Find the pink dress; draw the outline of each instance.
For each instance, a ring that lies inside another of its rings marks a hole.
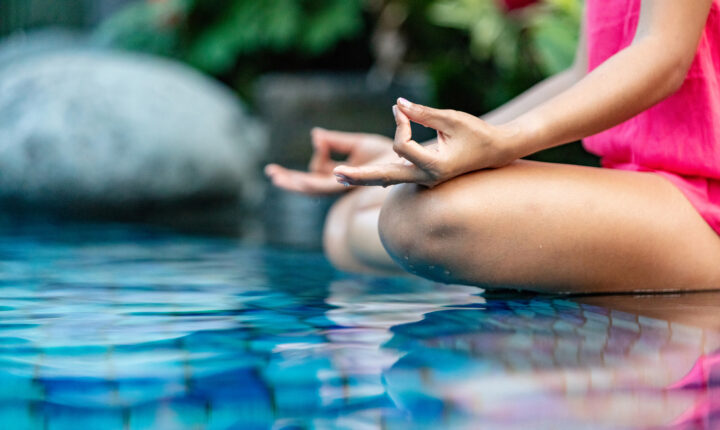
[[[720,234],[720,0],[714,0],[694,61],[681,89],[660,103],[622,124],[584,140],[584,145],[587,150],[600,156],[604,167],[635,171],[652,172],[662,175],[679,188],[713,229]],[[639,17],[641,0],[587,0],[587,25],[589,70],[593,70],[614,54],[631,44],[635,34]]]

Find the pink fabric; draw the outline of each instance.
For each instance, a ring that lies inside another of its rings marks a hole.
[[[586,150],[601,156],[604,167],[627,170],[656,172],[669,180],[681,190],[712,228],[720,234],[720,0],[714,0],[711,11],[694,60],[682,87],[673,95],[646,111],[620,125],[584,140]],[[617,52],[630,45],[634,37],[639,17],[641,0],[587,0],[587,26],[590,70],[594,69]]]

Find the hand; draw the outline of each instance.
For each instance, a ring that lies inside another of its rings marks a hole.
[[[499,127],[493,126],[472,115],[452,110],[439,110],[412,103],[401,98],[393,109],[397,125],[393,150],[404,159],[392,163],[357,166],[339,166],[334,170],[339,182],[354,185],[377,185],[386,186],[401,183],[414,183],[431,187],[468,172],[488,168],[502,167],[515,159],[505,142],[512,138],[512,133]],[[437,145],[423,146],[412,140],[410,121],[416,122],[436,130],[438,134]]]
[[[372,134],[352,133],[325,130],[320,128],[315,128],[312,132],[312,141],[314,149],[308,172],[287,169],[275,164],[266,165],[265,173],[272,181],[274,185],[289,191],[315,195],[324,195],[338,193],[348,189],[345,185],[338,183],[332,170],[340,164],[331,158],[332,153],[344,154],[348,155],[346,163],[352,166],[359,166],[382,159],[393,160],[399,159],[392,150],[392,140],[382,136]]]

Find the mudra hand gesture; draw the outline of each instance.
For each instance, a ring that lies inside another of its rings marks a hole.
[[[405,159],[389,163],[359,165],[353,166],[343,165],[336,167],[333,171],[340,183],[350,185],[375,185],[386,186],[401,183],[414,183],[431,187],[468,172],[488,168],[502,167],[515,159],[508,145],[503,145],[512,132],[491,125],[480,119],[469,114],[452,110],[439,110],[416,104],[401,98],[393,108],[397,126],[393,149],[397,155]],[[410,121],[435,129],[438,136],[437,143],[424,146],[412,140]]]
[[[289,191],[313,195],[327,195],[339,193],[349,189],[336,181],[332,172],[340,163],[332,159],[331,154],[338,154],[348,156],[343,163],[353,166],[359,166],[371,163],[393,162],[399,159],[392,150],[392,140],[375,134],[341,132],[315,128],[312,132],[313,155],[307,172],[289,169],[275,164],[268,165],[265,169],[266,175],[270,178],[274,185]]]

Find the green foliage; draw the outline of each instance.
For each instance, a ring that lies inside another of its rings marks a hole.
[[[178,47],[178,30],[172,23],[181,14],[185,12],[187,1],[179,0],[179,1],[136,3],[130,5],[101,25],[94,35],[96,41],[102,44],[133,50],[145,51],[167,56],[174,54]]]
[[[545,77],[565,69],[572,63],[578,37],[582,6],[582,0],[540,0],[536,4],[509,12],[500,6],[501,0],[397,0],[411,3],[426,16],[428,28],[432,28],[433,40],[429,39],[420,32],[409,27],[408,32],[419,62],[427,65],[435,86],[436,97],[439,104],[479,114],[498,106]]]
[[[95,35],[101,44],[173,57],[221,78],[247,96],[251,94],[252,82],[258,74],[267,71],[321,68],[329,69],[368,68],[372,61],[369,43],[371,25],[365,25],[370,15],[363,9],[371,0],[147,0],[132,4],[101,25]],[[498,6],[502,0],[383,0],[400,6],[409,13],[400,30],[407,39],[409,49],[404,58],[404,62],[419,65],[427,70],[434,85],[436,103],[479,114],[499,105],[544,77],[566,68],[573,60],[582,6],[580,0],[541,0],[534,5],[508,12]]]
[[[276,54],[290,53],[312,57],[321,55],[334,47],[341,41],[357,35],[363,30],[363,13],[361,0],[167,0],[132,4],[101,25],[96,34],[96,38],[102,44],[174,57],[187,62],[211,74],[219,75],[230,71],[240,59],[269,53]]]
[[[533,19],[531,29],[533,38],[532,43],[540,64],[547,74],[553,74],[563,70],[569,66],[574,59],[574,55],[578,41],[581,16],[582,12],[582,6],[580,0],[547,0],[547,5]]]
[[[582,6],[580,0],[547,0],[509,13],[500,8],[496,0],[440,0],[428,10],[435,24],[467,31],[470,36],[472,54],[479,60],[493,62],[501,72],[510,72],[519,69],[538,68],[545,75],[554,74],[566,68],[572,63],[579,32],[579,24]]]

